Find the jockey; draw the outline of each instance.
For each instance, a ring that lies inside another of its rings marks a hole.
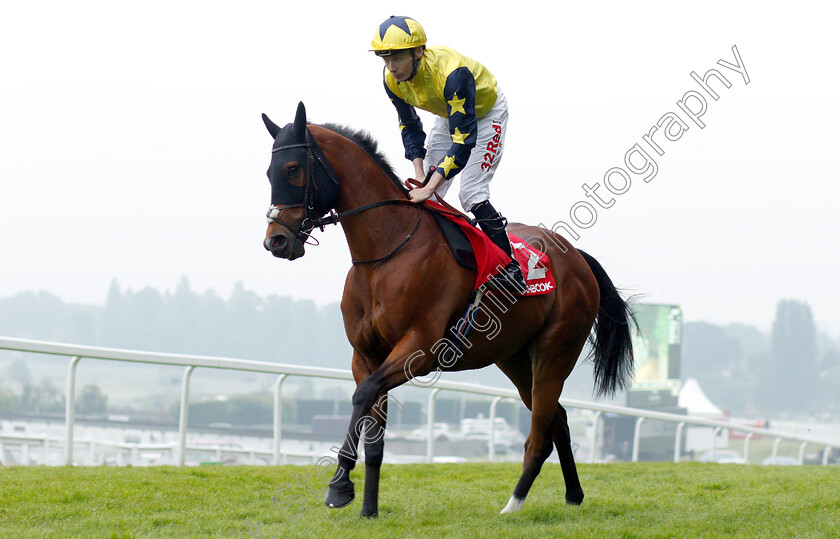
[[[385,61],[384,80],[385,90],[397,110],[406,158],[414,164],[416,178],[423,179],[428,168],[435,165],[436,170],[426,186],[411,190],[409,194],[413,202],[421,203],[436,193],[441,197],[446,194],[456,174],[461,173],[459,198],[463,208],[475,216],[481,229],[513,260],[504,269],[508,282],[523,291],[526,287],[520,266],[514,259],[511,244],[505,231],[506,219],[489,203],[489,185],[502,156],[508,116],[507,102],[494,77],[482,64],[448,47],[438,46],[427,48],[425,32],[418,22],[408,17],[392,16],[380,25],[372,42],[373,52]],[[434,113],[438,117],[427,139],[415,107]]]

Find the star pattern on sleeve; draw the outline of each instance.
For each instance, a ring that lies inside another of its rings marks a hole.
[[[437,167],[444,169],[444,177],[448,178],[451,170],[461,168],[455,164],[455,156],[446,156],[444,160]]]
[[[452,142],[463,145],[466,138],[469,137],[470,133],[461,133],[459,129],[456,126],[454,133],[451,134]]]
[[[458,112],[462,114],[467,115],[463,104],[466,102],[466,98],[459,99],[456,91],[451,100],[447,101],[447,103],[450,107],[450,116],[451,116]]]

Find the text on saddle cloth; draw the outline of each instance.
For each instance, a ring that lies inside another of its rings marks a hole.
[[[508,233],[516,260],[520,264],[527,287],[524,296],[540,295],[549,293],[555,289],[556,285],[554,278],[549,267],[549,259],[546,254],[538,250],[517,236],[513,234]]]

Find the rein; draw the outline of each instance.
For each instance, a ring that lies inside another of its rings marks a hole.
[[[401,243],[384,256],[378,258],[365,260],[352,260],[352,264],[357,265],[361,264],[376,263],[374,267],[375,268],[389,259],[408,243],[418,229],[421,221],[420,205],[416,205],[417,209],[417,220],[412,230]],[[392,202],[401,202],[398,199]],[[390,201],[382,201],[386,203]],[[414,204],[409,202],[410,204],[414,205]],[[360,208],[358,209],[364,211]]]
[[[274,206],[270,207],[266,217],[268,221],[277,223],[291,232],[305,243],[310,238],[309,234],[313,228],[317,227],[323,232],[326,225],[336,225],[344,218],[386,205],[405,205],[416,206],[418,213],[417,220],[412,230],[401,243],[387,254],[378,258],[366,260],[352,260],[353,265],[372,263],[380,264],[389,259],[408,243],[419,227],[421,218],[420,205],[404,199],[388,199],[369,204],[343,212],[337,213],[333,210],[325,217],[312,220],[304,219],[299,229],[302,233],[303,237],[293,230],[287,225],[278,219],[280,210],[295,207],[302,207],[302,204],[285,206],[281,208]],[[302,225],[308,221],[308,227],[304,230]],[[317,239],[316,241],[313,245],[318,245]]]

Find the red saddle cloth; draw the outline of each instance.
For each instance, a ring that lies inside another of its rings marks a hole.
[[[538,250],[517,236],[512,234],[508,233],[513,248],[514,256],[521,266],[527,287],[524,296],[540,295],[547,294],[556,288],[555,280],[550,270],[548,255]]]
[[[488,281],[510,262],[507,254],[491,241],[488,236],[477,228],[469,224],[465,219],[452,214],[453,209],[447,208],[436,202],[428,200],[426,205],[443,215],[462,230],[468,239],[474,252],[478,269],[474,289],[477,289]],[[556,286],[553,276],[549,268],[549,260],[547,255],[536,249],[520,238],[512,234],[508,234],[512,244],[514,255],[521,266],[527,287],[526,291],[523,296],[541,295],[551,292]]]

